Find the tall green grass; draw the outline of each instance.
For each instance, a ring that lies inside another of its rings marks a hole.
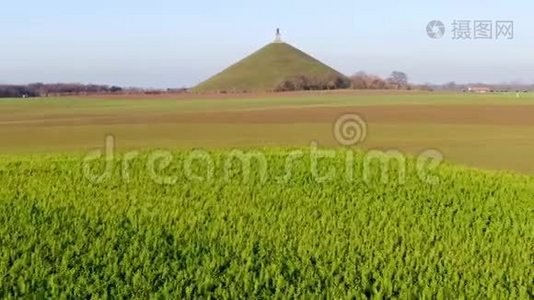
[[[439,176],[439,183],[425,185],[413,172],[415,163],[410,160],[405,183],[400,182],[393,177],[386,184],[378,177],[365,181],[359,176],[363,159],[361,154],[356,154],[352,180],[346,178],[344,151],[338,151],[336,159],[322,163],[321,173],[334,166],[338,171],[332,180],[318,183],[309,172],[310,161],[305,159],[295,164],[292,174],[285,182],[277,178],[284,171],[288,150],[270,150],[266,152],[268,163],[268,176],[262,181],[254,164],[248,181],[244,181],[238,165],[233,166],[226,177],[220,171],[225,152],[213,152],[215,172],[209,181],[187,180],[182,167],[188,156],[188,152],[173,152],[169,167],[157,169],[160,175],[177,176],[174,184],[157,184],[146,168],[149,154],[145,153],[131,161],[127,177],[118,162],[113,174],[97,185],[83,177],[81,156],[20,157],[4,158],[0,163],[0,297],[111,297],[144,298],[154,296],[178,298],[205,297],[223,298],[280,297],[399,297],[478,298],[489,297],[513,299],[534,297],[534,186],[531,178],[512,175],[488,173],[447,166],[440,167],[434,175]],[[205,165],[197,164],[192,167],[196,174],[203,174]]]

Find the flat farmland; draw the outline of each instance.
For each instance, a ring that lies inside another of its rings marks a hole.
[[[367,123],[367,138],[357,146],[365,149],[398,150],[414,155],[425,149],[440,150],[448,161],[478,168],[515,171],[534,174],[534,162],[528,158],[534,149],[534,94],[499,94],[430,93],[412,92],[339,92],[204,96],[196,95],[63,97],[26,100],[12,99],[0,101],[0,154],[13,154],[82,152],[103,147],[106,135],[114,135],[119,150],[159,148],[174,149],[205,148],[210,149],[241,147],[289,146],[302,147],[315,140],[323,147],[339,147],[331,132],[336,119],[345,114],[359,114]]]
[[[266,95],[222,95],[205,98],[194,95],[146,97],[82,97],[0,101],[0,278],[0,297],[7,298],[224,298],[425,298],[449,299],[462,298],[533,299],[533,208],[534,178],[534,166],[530,157],[534,150],[534,95],[497,94],[479,95],[406,92],[331,92]],[[330,154],[324,160],[317,158],[317,145]],[[348,116],[357,123],[339,123]],[[501,172],[478,170],[473,168],[509,171]]]

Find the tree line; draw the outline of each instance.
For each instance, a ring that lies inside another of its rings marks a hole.
[[[123,88],[117,86],[99,85],[93,84],[63,83],[48,84],[38,83],[34,83],[26,85],[0,85],[0,97],[42,97],[62,95],[76,95],[102,93],[116,93],[123,92]]]
[[[409,83],[406,73],[399,71],[393,71],[389,77],[385,79],[375,75],[369,74],[361,71],[349,77],[351,84],[351,88],[356,89],[412,89],[412,87]]]
[[[336,75],[334,74],[329,76],[323,77],[306,76],[304,75],[296,76],[282,80],[275,88],[275,92],[293,91],[312,90],[320,90],[339,89],[350,88],[350,80],[345,77],[341,75]]]
[[[351,88],[354,89],[411,89],[412,87],[408,81],[408,77],[404,72],[394,71],[388,78],[384,79],[378,76],[365,73],[366,72],[359,72],[350,77],[346,77],[339,75],[331,75],[326,77],[300,76],[291,77],[283,80],[276,86],[275,91],[279,92],[288,91],[311,90],[347,89]]]

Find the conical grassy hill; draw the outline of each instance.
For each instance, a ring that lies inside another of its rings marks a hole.
[[[238,92],[273,91],[286,80],[290,80],[299,77],[304,77],[318,81],[326,82],[337,78],[346,79],[344,75],[296,48],[286,43],[271,43],[256,52],[202,83],[193,89],[196,92]]]

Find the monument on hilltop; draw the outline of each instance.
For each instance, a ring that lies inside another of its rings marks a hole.
[[[276,32],[275,41],[273,42],[278,43],[283,43],[282,39],[281,38],[281,33],[279,28],[277,28]]]
[[[191,90],[201,93],[207,92],[230,93],[253,92],[330,89],[345,88],[350,84],[347,77],[334,69],[282,40],[281,31],[277,27],[274,41],[252,54],[198,85]]]

